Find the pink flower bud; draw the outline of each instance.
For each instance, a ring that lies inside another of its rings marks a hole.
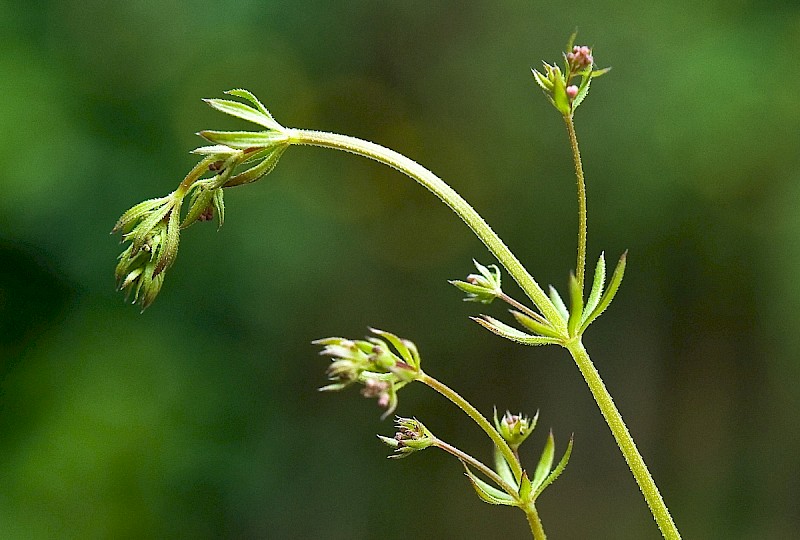
[[[566,93],[570,100],[574,100],[578,94],[579,90],[577,85],[571,85],[566,88]]]
[[[578,46],[576,45],[566,56],[568,64],[573,71],[579,71],[592,66],[594,62],[591,49],[586,46]]]

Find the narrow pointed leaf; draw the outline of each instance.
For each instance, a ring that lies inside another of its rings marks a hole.
[[[213,196],[213,192],[205,188],[195,184],[190,201],[189,209],[184,219],[181,224],[181,228],[184,229],[192,225],[212,202]]]
[[[515,310],[510,310],[510,311],[517,321],[519,323],[537,334],[550,337],[557,338],[561,337],[557,331],[552,326],[543,324],[527,315]]]
[[[535,491],[534,498],[538,497],[544,489],[554,482],[563,472],[567,465],[572,452],[573,442],[573,437],[571,437],[565,452],[558,464]]]
[[[565,323],[568,321],[569,316],[569,312],[563,300],[556,289],[551,285],[549,288],[549,296],[555,307]]]
[[[218,222],[218,228],[224,224],[225,211],[224,204],[224,196],[222,188],[216,188],[213,193],[213,202],[214,208],[217,214]]]
[[[549,474],[550,473],[554,457],[554,440],[552,430],[548,436],[546,443],[535,472],[532,482],[534,490],[541,486],[541,485]]]
[[[601,76],[609,72],[612,68],[611,67],[608,67],[600,69],[596,70],[593,70],[590,75],[593,78]]]
[[[500,288],[501,282],[501,273],[499,269],[496,265],[484,266],[479,263],[474,259],[473,260],[474,264],[478,270],[485,278],[491,282],[496,283],[498,289]]]
[[[598,304],[602,294],[605,282],[606,272],[604,253],[601,253],[596,266],[593,279],[593,283],[583,314],[581,323],[582,325]]]
[[[379,336],[385,339],[391,343],[399,353],[401,358],[408,364],[413,364],[414,359],[406,345],[401,338],[391,333],[370,327],[370,331]]]
[[[564,115],[569,115],[571,111],[571,106],[570,101],[566,93],[566,87],[564,83],[563,77],[559,68],[554,68],[557,72],[553,86],[552,93],[552,99],[557,109]]]
[[[224,156],[226,157],[241,153],[241,151],[230,147],[225,145],[214,145],[212,146],[207,146],[199,147],[191,151],[190,153],[204,155],[213,155]]]
[[[172,265],[177,255],[180,237],[180,207],[175,207],[170,215],[163,244],[160,248],[157,261],[153,273],[154,277],[158,276]]]
[[[591,81],[591,76],[588,76],[583,79],[579,89],[578,93],[573,101],[572,107],[573,111],[579,106],[588,94],[589,88]]]
[[[204,99],[205,102],[213,108],[226,114],[254,123],[273,130],[280,130],[281,126],[272,118],[249,106],[235,101],[220,99]]]
[[[476,297],[481,293],[485,293],[486,288],[481,286],[470,283],[457,280],[450,280],[449,283],[453,285],[463,292],[475,296],[464,298],[464,301],[482,301]]]
[[[527,472],[523,472],[523,475],[520,482],[519,493],[520,499],[524,501],[529,501],[533,492],[533,486],[531,481],[528,477]]]
[[[468,478],[480,499],[489,504],[497,505],[516,506],[516,502],[513,497],[501,490],[494,487],[477,477],[470,469],[466,463],[462,461],[465,470],[465,474]]]
[[[249,101],[263,114],[271,119],[275,120],[274,119],[270,112],[267,109],[256,97],[256,96],[247,90],[243,89],[234,89],[225,92],[225,94],[236,96]]]
[[[527,345],[542,345],[559,343],[558,339],[540,336],[533,336],[525,333],[519,330],[509,326],[494,318],[485,315],[481,318],[475,317],[470,318],[492,332],[500,336],[515,342]]]
[[[122,214],[112,230],[112,233],[123,232],[127,232],[126,230],[149,212],[165,202],[169,197],[163,197],[146,200],[137,204]]]
[[[495,471],[511,486],[517,487],[516,481],[509,465],[505,458],[498,448],[494,446],[494,453]]]
[[[597,306],[581,326],[581,332],[603,312],[610,304],[614,297],[622,281],[626,265],[627,251],[625,251],[621,257],[610,280],[607,288],[605,292],[602,296]]]
[[[510,485],[518,489],[517,481],[510,466],[502,452],[499,449],[496,445],[493,448],[493,452],[495,467],[495,471]],[[493,418],[495,429],[500,433],[500,420],[498,419],[496,406],[493,409]]]
[[[572,32],[572,33],[569,38],[565,49],[567,52],[571,51],[573,47],[578,33],[577,28]]]
[[[568,323],[568,331],[570,336],[574,336],[580,324],[583,311],[583,292],[574,274],[571,274],[569,283],[570,301],[570,313]]]
[[[258,132],[242,131],[221,131],[205,130],[198,133],[199,135],[214,143],[228,146],[234,148],[244,149],[254,147],[262,147],[275,146],[285,142],[288,138],[285,134],[274,131],[262,131]]]
[[[272,152],[267,155],[259,164],[236,175],[231,178],[225,183],[224,187],[232,187],[241,185],[251,183],[268,174],[274,169],[286,148],[286,145],[272,147]]]
[[[549,94],[550,90],[549,82],[541,73],[534,69],[531,70],[536,82],[542,89],[545,93]]]

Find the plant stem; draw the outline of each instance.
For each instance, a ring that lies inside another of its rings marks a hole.
[[[318,146],[351,152],[387,165],[409,176],[433,193],[457,214],[489,249],[558,332],[568,335],[566,324],[553,304],[538,284],[485,221],[457,192],[431,172],[407,157],[374,143],[343,135],[317,131],[287,129],[288,144]],[[679,540],[680,536],[655,484],[603,382],[579,339],[564,342],[579,367],[629,466],[664,537],[669,540]],[[520,479],[522,475],[521,465],[511,449],[495,429],[476,409],[453,390],[424,373],[418,379],[445,396],[467,413],[489,436],[509,464],[516,479]],[[586,250],[586,197],[583,171],[572,117],[565,118],[574,160],[578,187],[579,222],[577,266],[577,279],[582,292],[584,283]],[[526,510],[535,538],[538,533],[534,528],[539,516],[534,519]],[[544,538],[542,530],[540,538]]]
[[[680,540],[681,537],[654,481],[603,381],[580,340],[576,339],[569,342],[565,345],[573,357],[605,419],[639,487],[664,538],[668,540]]]
[[[473,231],[499,261],[551,323],[566,335],[566,325],[553,304],[538,284],[498,236],[478,213],[455,191],[441,179],[414,161],[394,151],[371,142],[339,134],[309,130],[287,129],[288,143],[298,145],[310,145],[342,150],[366,157],[387,165],[407,175],[429,190],[454,211]]]
[[[470,455],[451,445],[437,438],[433,445],[451,454],[479,471],[498,485],[507,493],[512,496],[517,496],[517,490],[507,482],[494,471],[486,465]]]
[[[534,540],[546,540],[546,536],[540,519],[537,511],[533,503],[522,508],[525,512]]]
[[[207,156],[195,165],[186,176],[179,185],[176,191],[182,196],[185,194],[195,181],[199,179],[206,171],[211,163],[215,161],[215,156]]]
[[[573,119],[571,115],[564,117],[569,137],[575,169],[577,186],[579,222],[578,231],[578,244],[577,251],[576,276],[581,294],[583,294],[585,277],[585,267],[587,236],[587,212],[586,193],[584,176],[580,154]]]
[[[503,292],[498,298],[499,298],[517,309],[521,312],[527,315],[541,323],[548,326],[551,326],[550,323],[539,314],[535,312],[526,306],[517,301]]]
[[[519,483],[523,473],[521,465],[519,461],[507,443],[487,419],[472,405],[455,391],[434,378],[422,372],[416,379],[425,384],[439,393],[464,411],[472,420],[476,422],[491,439],[495,445],[505,458],[511,468],[515,478]]]

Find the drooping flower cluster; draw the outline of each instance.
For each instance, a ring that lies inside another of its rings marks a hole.
[[[122,234],[122,242],[132,242],[120,255],[115,274],[118,288],[132,295],[144,309],[152,303],[163,285],[165,272],[175,262],[181,230],[198,221],[211,221],[216,214],[220,227],[224,221],[223,188],[250,183],[269,173],[274,167],[288,144],[284,130],[272,117],[264,106],[249,92],[240,89],[227,92],[248,101],[251,105],[229,100],[215,99],[204,100],[212,107],[227,114],[255,123],[267,129],[263,131],[245,132],[202,131],[198,134],[215,144],[195,149],[191,152],[205,157],[190,171],[175,191],[166,197],[147,200],[126,211],[118,221],[112,232]],[[181,220],[181,206],[188,195],[188,210]],[[249,168],[235,174],[238,166],[253,163]]]
[[[321,388],[320,391],[338,391],[354,384],[363,384],[362,394],[366,397],[377,398],[379,405],[385,409],[384,418],[393,412],[397,405],[397,391],[408,383],[413,381],[421,374],[419,353],[413,342],[401,338],[391,333],[375,329],[370,329],[372,333],[379,337],[369,337],[365,340],[353,340],[336,337],[322,339],[314,341],[314,345],[322,345],[323,349],[319,354],[333,358],[326,372],[331,383]]]

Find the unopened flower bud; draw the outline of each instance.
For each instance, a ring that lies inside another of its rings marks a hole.
[[[378,436],[384,443],[395,449],[395,454],[390,458],[403,458],[414,452],[424,449],[434,444],[436,440],[435,438],[422,423],[415,419],[397,417],[396,425],[398,430],[393,438]]]
[[[577,97],[579,90],[578,86],[574,85],[571,85],[566,88],[566,93],[570,100],[574,100]]]
[[[362,395],[367,398],[377,398],[378,404],[381,408],[386,408],[389,406],[391,398],[390,391],[391,386],[389,382],[370,378],[365,381],[364,387],[361,391]]]
[[[163,283],[164,273],[173,263],[177,254],[179,239],[179,217],[181,197],[174,193],[169,196],[140,203],[123,214],[112,232],[123,232],[123,240],[132,242],[120,256],[115,272],[118,288],[134,295],[134,302],[139,302],[143,310],[150,305],[158,294]]]
[[[498,422],[496,411],[494,419],[496,428],[506,442],[514,449],[518,448],[533,431],[538,419],[538,411],[532,419],[526,417],[521,413],[515,415],[507,411]]]
[[[449,282],[467,294],[465,301],[471,301],[488,304],[503,294],[501,287],[501,274],[499,269],[496,265],[484,266],[476,261],[473,261],[479,272],[478,274],[471,274],[467,276],[466,281],[460,281],[454,280]]]
[[[570,68],[573,72],[581,71],[592,66],[594,62],[591,49],[586,46],[574,46],[571,52],[566,55]]]

